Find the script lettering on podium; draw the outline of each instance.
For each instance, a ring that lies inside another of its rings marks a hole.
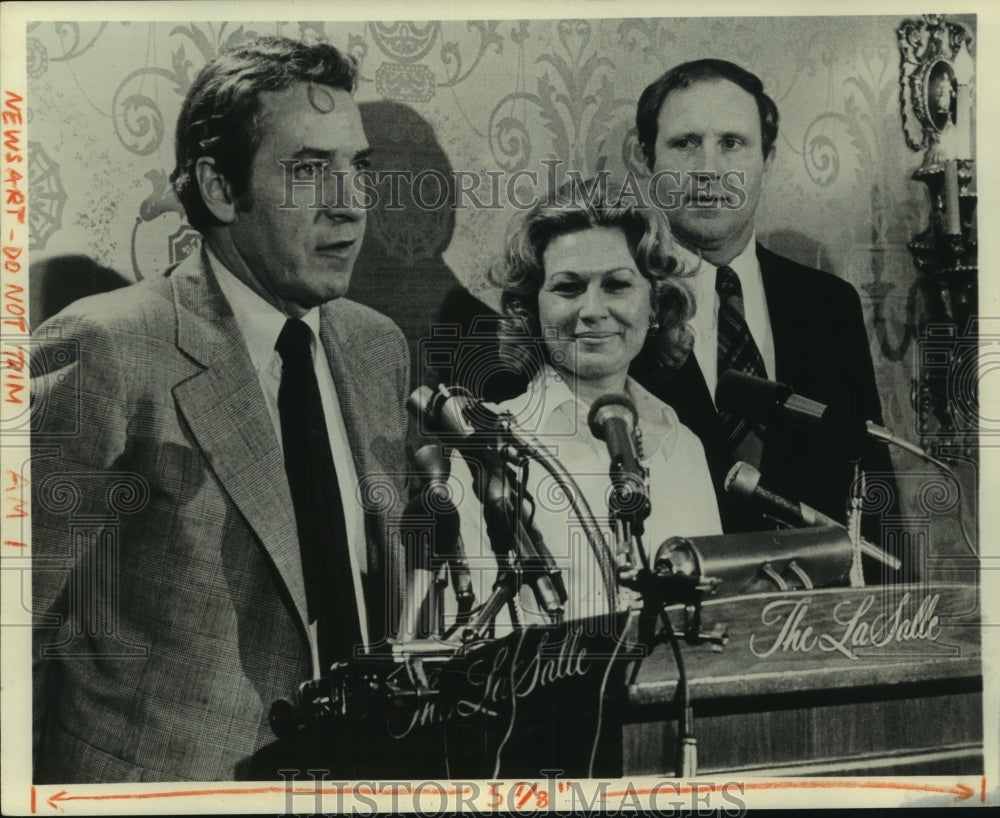
[[[833,607],[832,617],[835,628],[827,629],[827,623],[810,622],[810,614],[814,614],[814,599],[807,595],[775,600],[765,605],[761,611],[761,625],[778,630],[775,635],[752,633],[749,639],[749,649],[758,659],[784,653],[837,652],[851,659],[857,659],[854,648],[885,648],[891,644],[919,640],[933,642],[940,636],[939,618],[935,613],[939,600],[939,594],[925,595],[911,614],[911,593],[906,592],[888,615],[884,610],[871,616],[871,610],[877,599],[875,593],[856,599],[842,600]]]
[[[415,710],[403,725],[388,725],[391,737],[402,739],[419,727],[446,722],[456,717],[466,718],[478,713],[493,717],[499,717],[499,703],[510,700],[512,683],[517,699],[526,698],[538,690],[566,679],[586,676],[592,667],[587,648],[581,643],[582,633],[577,630],[568,630],[555,642],[550,632],[531,631],[533,646],[518,645],[517,636],[478,658],[474,657],[466,669],[464,693],[448,703],[435,699],[428,700]],[[431,689],[440,689],[440,670],[436,669],[427,675]]]
[[[472,685],[483,688],[483,696],[478,702],[463,700],[458,703],[458,711],[462,716],[482,711],[495,712],[493,705],[511,698],[511,683],[517,698],[524,698],[530,695],[538,688],[543,688],[562,679],[585,676],[591,667],[587,657],[587,648],[580,644],[581,632],[572,630],[561,641],[550,646],[550,633],[542,633],[536,649],[522,658],[516,640],[501,647],[493,656],[491,661],[486,659],[472,663],[466,678]],[[490,661],[484,678],[482,675],[483,664]]]

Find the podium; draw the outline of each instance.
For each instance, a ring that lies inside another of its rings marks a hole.
[[[684,649],[693,710],[699,774],[736,772],[764,776],[982,774],[982,690],[978,587],[958,585],[916,584],[761,595],[705,602],[702,609],[705,628],[724,623],[730,640],[720,653],[701,645]],[[628,686],[628,706],[622,733],[625,774],[672,774],[676,748],[676,669],[669,652],[660,648],[641,661]]]
[[[982,772],[982,694],[978,587],[973,585],[917,584],[765,593],[702,602],[699,628],[684,628],[680,642],[693,721],[687,733],[697,740],[697,774],[739,773],[766,776],[969,774]],[[343,667],[340,677],[302,686],[314,690],[303,711],[319,715],[257,756],[249,769],[253,778],[275,777],[266,770],[323,768],[340,777],[537,778],[556,768],[568,777],[677,776],[678,667],[661,618],[645,618],[635,609],[610,619],[569,622],[557,627],[535,627],[443,657],[421,643],[422,653],[376,657]],[[673,628],[692,617],[692,609],[667,608]]]

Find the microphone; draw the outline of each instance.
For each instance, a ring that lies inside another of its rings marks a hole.
[[[479,400],[457,389],[453,390],[440,384],[436,391],[426,386],[422,386],[413,391],[407,401],[407,408],[412,417],[421,422],[421,432],[428,432],[459,446],[481,433],[499,431],[502,427],[500,410],[494,404]]]
[[[606,442],[612,462],[612,470],[644,476],[644,470],[640,464],[634,446],[634,432],[638,419],[637,411],[633,403],[627,396],[619,394],[606,394],[596,399],[591,406],[588,416],[588,425],[593,435],[598,439]]]
[[[408,412],[422,423],[421,431],[427,431],[452,444],[466,460],[477,463],[484,479],[474,480],[474,490],[483,507],[483,516],[489,538],[505,578],[510,573],[504,570],[506,554],[512,552],[520,557],[525,570],[524,579],[530,586],[542,610],[553,616],[561,615],[566,594],[559,570],[540,536],[530,536],[519,514],[520,510],[511,483],[511,470],[505,459],[505,453],[498,448],[498,433],[505,437],[510,435],[498,406],[476,399],[464,391],[439,385],[436,391],[422,385],[412,393],[407,402]],[[504,593],[515,594],[517,589],[506,588]]]
[[[455,396],[439,387],[439,391],[435,392],[426,386],[421,386],[412,392],[407,401],[407,410],[413,418],[427,424],[427,431],[440,436],[445,435],[462,438],[473,436],[475,430],[466,420],[462,411],[468,401],[462,396]]]
[[[436,445],[425,445],[415,452],[414,459],[421,472],[427,475],[428,481],[422,492],[423,507],[430,510],[434,518],[434,539],[432,555],[447,560],[454,594],[459,604],[460,613],[470,609],[475,599],[469,567],[460,530],[460,514],[452,502],[452,492],[447,483],[450,473],[450,463],[442,454],[441,447]]]
[[[475,600],[471,577],[460,532],[460,516],[451,499],[451,491],[447,483],[450,472],[449,462],[441,453],[439,445],[424,445],[414,454],[417,470],[426,479],[421,490],[412,496],[403,512],[403,541],[406,546],[406,567],[407,571],[406,606],[399,631],[404,640],[429,632],[437,615],[437,596],[432,594],[432,557],[443,558],[447,561],[460,614],[467,612]]]
[[[637,535],[643,534],[643,522],[650,514],[650,501],[646,484],[646,469],[641,465],[635,446],[635,438],[638,415],[633,402],[627,396],[620,394],[606,394],[594,401],[588,415],[588,425],[593,435],[606,443],[611,460],[610,473],[613,489],[609,502],[611,512],[630,521]]]
[[[425,486],[437,488],[446,483],[450,475],[450,464],[447,458],[442,454],[442,447],[430,443],[419,448],[413,455],[418,474],[426,478]]]
[[[774,421],[780,424],[801,428],[811,428],[817,425],[835,429],[847,425],[848,421],[840,408],[823,404],[795,394],[790,386],[727,369],[720,377],[716,394],[716,402],[719,409],[765,424]],[[890,430],[868,419],[860,423],[854,422],[851,430],[856,437],[868,437],[905,450],[951,474],[949,467],[916,445],[898,437]]]
[[[763,509],[770,516],[793,527],[828,527],[833,526],[844,529],[842,524],[801,502],[795,502],[767,489],[760,485],[761,475],[757,469],[748,463],[738,461],[730,470],[725,479],[724,485],[727,492],[751,501]],[[861,548],[864,553],[897,570],[901,567],[901,561],[866,540],[862,539]]]
[[[820,525],[842,525],[836,521],[803,503],[792,501],[761,486],[761,474],[754,466],[740,460],[730,470],[725,479],[724,486],[727,492],[752,501],[763,508],[767,513],[788,524],[798,527],[810,527]]]
[[[716,392],[716,404],[719,410],[729,412],[751,421],[808,430],[818,426],[827,434],[833,436],[836,443],[845,447],[849,458],[853,457],[862,447],[868,435],[881,440],[892,436],[886,429],[871,422],[849,416],[845,406],[824,404],[795,394],[790,386],[732,370],[727,370],[720,375]]]
[[[895,435],[892,431],[869,420],[859,421],[848,418],[844,409],[825,405],[794,394],[789,386],[729,370],[720,375],[716,396],[716,403],[719,409],[750,419],[767,423],[772,420],[788,425],[803,427],[819,425],[833,437],[833,444],[844,447],[847,459],[855,459],[860,453],[867,437],[904,450],[941,470],[958,484],[959,479],[951,467],[919,446]],[[965,544],[973,556],[978,558],[978,553],[964,527],[964,517],[960,515],[960,526]],[[869,554],[868,547],[876,548],[863,540],[862,547]]]

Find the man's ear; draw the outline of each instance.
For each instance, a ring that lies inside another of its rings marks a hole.
[[[196,174],[198,186],[203,200],[207,208],[215,218],[224,224],[231,224],[235,217],[236,208],[230,183],[217,169],[214,158],[208,157],[202,157],[197,160],[196,167]]]

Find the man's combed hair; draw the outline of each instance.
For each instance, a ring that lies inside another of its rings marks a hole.
[[[682,279],[684,271],[673,250],[669,224],[661,211],[640,202],[619,187],[592,179],[567,184],[512,222],[502,255],[489,271],[491,283],[501,288],[501,305],[505,318],[500,327],[500,353],[505,362],[529,377],[535,375],[540,359],[548,361],[539,317],[538,296],[545,279],[543,257],[548,245],[557,237],[593,228],[611,228],[623,231],[639,272],[650,282],[654,316],[660,327],[649,335],[642,353],[650,352],[667,367],[678,367],[684,363],[693,345],[687,324],[694,312],[694,300]]]
[[[321,43],[310,45],[283,37],[261,37],[221,53],[201,70],[185,97],[177,122],[175,145],[176,166],[171,176],[171,182],[192,226],[200,231],[216,222],[202,199],[196,176],[196,164],[201,157],[212,157],[218,171],[228,180],[237,203],[243,202],[249,188],[251,165],[261,142],[260,93],[266,91],[281,91],[301,82],[353,92],[357,78],[357,64],[353,57],[343,54],[333,46]],[[322,95],[314,95],[314,104],[323,109]]]
[[[752,96],[757,104],[761,127],[762,150],[765,158],[770,155],[778,134],[779,114],[776,104],[764,91],[762,81],[754,74],[731,62],[718,59],[703,59],[680,64],[666,72],[644,90],[638,102],[636,120],[638,139],[649,169],[653,168],[660,110],[670,93],[681,89],[685,89],[698,82],[722,80],[732,82]]]

